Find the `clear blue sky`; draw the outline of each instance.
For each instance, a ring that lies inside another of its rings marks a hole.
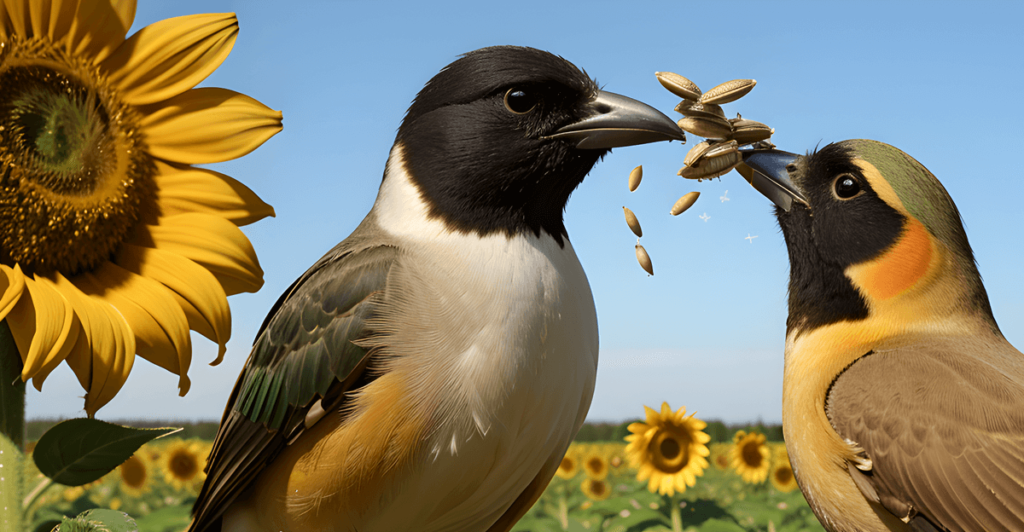
[[[673,117],[677,99],[658,85],[654,71],[676,71],[706,89],[733,78],[755,78],[759,84],[748,96],[724,109],[773,126],[778,147],[797,153],[849,138],[870,138],[893,144],[922,162],[943,182],[959,206],[1000,326],[1011,343],[1024,348],[1024,282],[1021,275],[1024,184],[1016,158],[1024,142],[1022,7],[1018,3],[880,2],[871,3],[665,2],[448,2],[140,0],[135,29],[164,18],[202,12],[236,11],[241,30],[232,55],[204,85],[237,89],[284,113],[284,130],[249,157],[212,167],[244,181],[276,208],[277,216],[246,228],[267,274],[261,292],[231,297],[233,334],[224,363],[210,368],[216,346],[196,335],[190,394],[177,398],[175,377],[140,359],[121,393],[97,415],[101,418],[218,419],[264,314],[290,282],[355,227],[372,205],[394,134],[412,98],[428,79],[460,54],[486,45],[527,45],[560,54],[595,77],[604,88],[644,101]],[[706,419],[779,421],[788,269],[785,246],[768,202],[734,173],[713,182],[688,182],[675,175],[695,137],[684,146],[664,143],[613,150],[569,200],[565,224],[593,288],[600,322],[601,360],[590,420],[619,420],[642,415],[644,405],[684,405]],[[29,392],[28,416],[82,416],[81,389],[65,365],[48,378],[42,394]],[[632,236],[623,219],[622,205],[629,206],[640,219],[657,275],[649,278],[635,262]],[[690,211],[674,219],[667,212],[678,196],[694,189],[703,195]],[[644,165],[644,184],[633,194],[625,186],[630,169]]]

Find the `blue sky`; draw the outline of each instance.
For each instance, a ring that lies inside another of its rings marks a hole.
[[[257,151],[237,161],[211,166],[244,182],[275,207],[278,216],[245,228],[259,255],[267,283],[259,293],[232,296],[233,334],[224,363],[210,368],[216,346],[195,335],[191,393],[177,398],[175,377],[139,358],[121,393],[97,415],[101,418],[218,419],[264,314],[293,279],[356,226],[372,205],[390,146],[407,106],[426,81],[462,53],[487,45],[516,44],[544,49],[565,57],[597,79],[605,89],[644,101],[673,117],[677,98],[660,87],[653,73],[663,69],[683,74],[705,89],[734,78],[756,78],[757,88],[724,110],[772,125],[779,148],[800,153],[834,141],[864,137],[893,144],[925,164],[943,183],[959,206],[1000,326],[1011,343],[1024,347],[1024,281],[1021,274],[1024,183],[1016,157],[1024,144],[1023,47],[1018,28],[1024,9],[1016,3],[884,2],[855,3],[679,2],[448,2],[140,0],[134,30],[164,18],[202,12],[237,12],[241,30],[231,56],[203,85],[237,89],[284,113],[284,130]],[[768,202],[734,173],[712,182],[695,183],[675,176],[688,148],[700,140],[692,135],[685,146],[669,143],[617,149],[598,164],[568,203],[565,224],[592,286],[599,316],[601,359],[590,420],[615,421],[642,415],[644,405],[684,405],[700,417],[735,422],[780,420],[788,264],[785,246]],[[29,392],[28,416],[82,416],[82,391],[65,365],[49,376],[42,393]],[[648,278],[635,261],[632,235],[623,220],[621,206],[629,206],[641,221],[656,275]],[[702,195],[685,214],[672,218],[667,212],[679,195],[695,190]],[[628,171],[642,163],[645,177],[637,192],[627,192]]]

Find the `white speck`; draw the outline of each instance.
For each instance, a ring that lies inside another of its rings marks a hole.
[[[679,507],[681,508],[685,508],[687,506],[687,502],[686,501],[682,501],[679,503]]]
[[[724,194],[721,196],[720,197],[721,202],[723,203],[727,201],[731,201],[729,200],[732,199],[727,197],[728,191],[729,190],[725,190]]]
[[[629,517],[630,513],[631,512],[627,509],[623,509],[619,514],[621,517],[625,518]]]
[[[706,222],[711,218],[705,213],[698,217],[701,219],[705,222]]]
[[[744,238],[747,239],[752,245],[754,239],[759,237],[757,235],[751,236],[748,232],[748,236]]]

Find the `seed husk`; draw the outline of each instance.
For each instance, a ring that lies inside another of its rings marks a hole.
[[[736,79],[721,84],[702,94],[699,100],[701,103],[722,104],[734,101],[745,95],[753,89],[757,81],[750,79]]]
[[[739,119],[733,119],[729,121],[733,127],[733,133],[731,138],[742,144],[747,144],[769,139],[774,132],[774,130],[765,124],[751,120]]]
[[[730,140],[728,141],[712,144],[709,150],[704,154],[704,158],[710,159],[720,157],[738,151],[739,143],[735,140]]]
[[[684,160],[684,164],[687,166],[694,166],[708,151],[712,147],[708,141],[704,141],[693,146],[688,152]]]
[[[640,265],[649,275],[653,276],[654,274],[652,261],[643,246],[638,243],[635,247],[635,254]]]
[[[724,110],[720,106],[712,104],[704,104],[689,100],[683,100],[673,109],[677,112],[685,116],[719,118],[725,118]]]
[[[713,117],[685,117],[677,122],[679,127],[690,133],[706,138],[715,138],[722,139],[729,138],[732,133],[732,127],[727,120],[723,118]]]
[[[640,184],[642,179],[642,164],[633,169],[630,174],[628,183],[629,191],[632,192],[636,190]]]
[[[631,230],[638,238],[642,236],[642,230],[638,220],[634,213],[629,209],[623,206],[625,217],[627,224]]]
[[[702,158],[696,166],[684,166],[677,174],[688,179],[708,179],[721,176],[731,171],[733,167],[742,162],[742,156],[737,150],[714,158]]]
[[[663,86],[674,94],[680,97],[691,100],[698,100],[702,95],[701,91],[697,85],[688,79],[678,74],[671,72],[656,72],[656,77]]]
[[[677,216],[691,207],[699,197],[700,193],[696,191],[693,191],[679,198],[671,208],[670,213],[673,216]]]

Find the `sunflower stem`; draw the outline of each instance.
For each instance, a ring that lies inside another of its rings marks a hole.
[[[568,507],[566,499],[564,495],[559,498],[558,517],[559,521],[563,530],[568,530],[569,526],[568,517]]]
[[[47,477],[45,477],[25,498],[22,504],[22,508],[27,512],[30,508],[50,486],[54,484],[53,480]]]
[[[683,530],[682,525],[681,510],[679,502],[676,498],[669,498],[671,522],[673,532],[682,532]]]
[[[25,383],[21,380],[22,362],[6,320],[0,322],[0,530],[23,530],[21,501],[23,468],[24,457],[22,451],[25,435]]]

